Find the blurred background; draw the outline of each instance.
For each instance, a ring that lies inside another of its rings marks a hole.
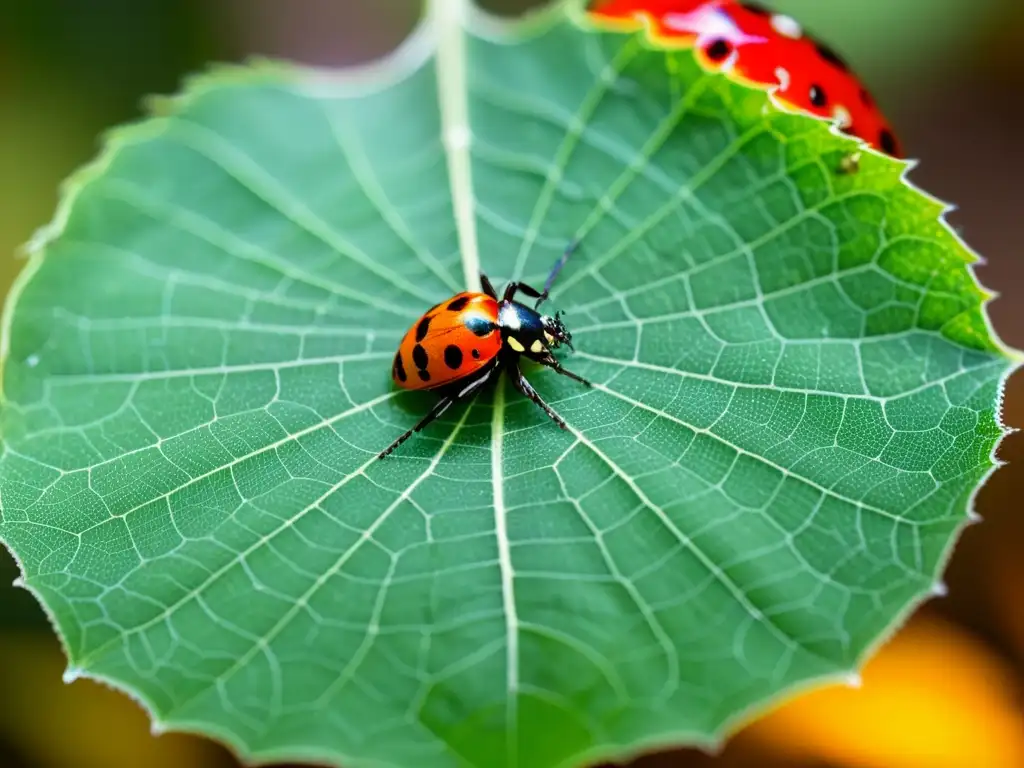
[[[54,213],[60,180],[96,154],[102,130],[138,117],[143,95],[175,92],[183,75],[214,61],[237,61],[251,54],[279,56],[307,63],[341,65],[379,56],[399,43],[418,18],[419,0],[89,0],[7,0],[0,21],[0,286],[4,293],[23,263],[14,253]],[[977,510],[985,521],[964,534],[947,573],[948,595],[930,602],[868,663],[860,689],[827,689],[803,696],[741,731],[718,756],[682,750],[643,757],[633,768],[773,766],[794,768],[1024,768],[1024,509],[1013,510],[1024,496],[1024,435],[1010,435],[999,452],[1011,465],[996,474],[979,495]],[[988,263],[976,271],[984,285],[1002,296],[989,306],[993,322],[1006,343],[1024,349],[1024,132],[1024,2],[1017,0],[778,0],[763,4],[791,14],[851,60],[896,125],[909,155],[923,161],[911,178],[924,189],[960,207],[950,220]],[[0,768],[126,768],[186,765],[219,768],[238,765],[223,747],[179,733],[151,737],[146,716],[130,699],[89,681],[62,684],[63,656],[43,614],[28,594],[10,587],[17,571],[5,552],[0,551]],[[1010,426],[1024,427],[1024,373],[1010,380],[1003,417]],[[489,0],[487,6],[508,14],[537,3],[529,0]]]

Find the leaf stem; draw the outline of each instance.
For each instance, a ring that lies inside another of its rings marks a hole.
[[[453,211],[467,290],[480,291],[480,264],[476,232],[475,201],[471,169],[470,143],[472,136],[469,120],[466,39],[466,24],[472,0],[428,0],[428,10],[437,38],[436,71],[441,122],[442,140],[446,155]]]

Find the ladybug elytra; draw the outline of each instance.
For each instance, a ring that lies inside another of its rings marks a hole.
[[[759,3],[730,0],[594,0],[589,7],[590,17],[604,26],[629,31],[646,27],[654,40],[668,48],[693,48],[698,60],[705,68],[719,72],[740,83],[773,89],[777,98],[788,107],[835,122],[844,133],[858,137],[874,148],[894,157],[901,157],[902,151],[898,139],[870,93],[843,59],[829,46],[807,34],[798,22],[788,16],[770,11]]]
[[[515,387],[536,404],[563,430],[567,424],[544,401],[521,372],[519,361],[524,357],[589,386],[590,382],[564,368],[551,352],[564,344],[572,348],[572,338],[557,312],[552,316],[541,314],[538,310],[547,299],[552,283],[574,249],[575,243],[568,247],[552,270],[541,291],[518,281],[509,282],[500,298],[486,275],[480,274],[483,292],[462,292],[431,308],[411,327],[401,341],[392,366],[392,378],[399,387],[412,390],[437,390],[441,398],[419,423],[398,438],[377,457],[384,458],[407,439],[443,414],[452,405],[476,393],[480,388],[503,372],[508,373]],[[537,300],[533,309],[515,300],[520,293]]]

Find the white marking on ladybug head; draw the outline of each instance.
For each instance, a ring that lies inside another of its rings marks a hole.
[[[801,26],[796,20],[789,16],[782,14],[774,14],[771,19],[771,24],[774,30],[784,37],[798,39],[803,36],[803,31]]]
[[[507,339],[507,342],[512,349],[517,352],[521,353],[525,351],[525,347],[518,339],[513,336],[509,336]]]
[[[518,330],[521,326],[520,319],[518,313],[514,307],[510,305],[503,306],[499,314],[499,324],[504,328],[512,330]]]
[[[538,354],[544,351],[545,348],[543,342],[538,339],[533,341],[530,348],[531,353]]]

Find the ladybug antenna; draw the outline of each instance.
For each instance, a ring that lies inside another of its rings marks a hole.
[[[535,309],[540,307],[543,302],[547,300],[551,286],[565,264],[577,247],[579,243],[579,239],[574,239],[568,245],[559,259],[554,266],[545,282],[544,287],[535,305]]]

